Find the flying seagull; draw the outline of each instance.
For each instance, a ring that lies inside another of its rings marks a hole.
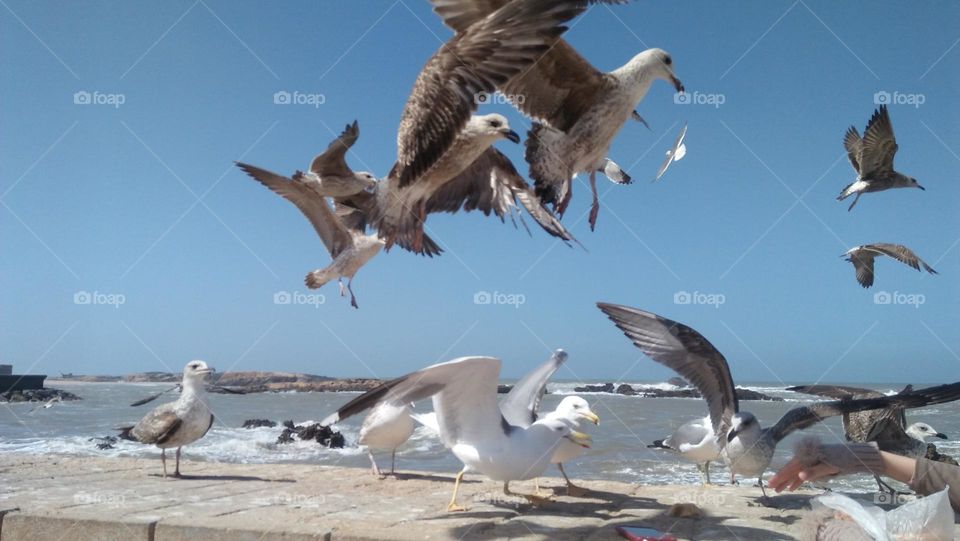
[[[725,461],[730,467],[732,480],[738,474],[757,478],[766,499],[762,476],[772,459],[777,444],[792,432],[810,427],[826,418],[866,410],[891,407],[910,408],[942,403],[960,399],[960,382],[882,397],[814,403],[790,410],[772,427],[762,428],[754,415],[740,410],[728,364],[722,354],[704,337],[694,329],[651,313],[628,307],[598,302],[599,307],[634,344],[653,360],[672,369],[696,387],[706,400],[713,430]]]
[[[502,115],[470,116],[478,105],[477,95],[490,92],[535,62],[548,48],[552,41],[567,28],[561,25],[586,9],[587,0],[523,0],[509,3],[474,21],[464,31],[453,36],[429,59],[417,78],[403,111],[397,136],[397,160],[387,177],[378,185],[376,212],[371,221],[389,247],[399,239],[408,239],[415,252],[432,255],[423,242],[423,224],[428,214],[427,204],[431,197],[482,157],[494,142],[505,138],[518,144],[519,138]],[[485,182],[499,173],[487,169]]]
[[[31,409],[28,413],[32,414],[41,409],[48,409],[63,401],[63,397],[59,395],[39,405],[38,405]]]
[[[347,164],[345,158],[346,153],[359,138],[359,128],[356,120],[351,124],[347,124],[344,130],[335,140],[331,142],[326,150],[313,159],[307,172],[296,171],[292,178],[305,184],[316,190],[319,195],[333,197],[346,197],[371,188],[376,184],[377,178],[371,173],[363,171],[354,172]]]
[[[508,481],[536,478],[545,470],[555,449],[565,437],[584,447],[590,444],[590,436],[574,430],[561,421],[539,419],[526,428],[513,425],[505,419],[497,403],[497,389],[501,360],[489,357],[465,357],[434,365],[387,382],[350,401],[320,423],[327,426],[383,403],[399,406],[432,397],[441,440],[465,466],[458,473],[448,511],[463,511],[456,501],[460,483],[465,473],[475,471],[495,480],[504,481],[504,491],[509,495]],[[525,495],[531,502],[540,502],[540,497]]]
[[[375,235],[348,229],[337,217],[325,198],[312,189],[305,182],[296,180],[247,164],[237,162],[237,166],[253,178],[292,203],[306,216],[331,255],[333,262],[325,268],[314,270],[306,275],[305,284],[312,289],[318,289],[335,277],[339,282],[341,297],[345,294],[342,278],[348,277],[346,290],[350,292],[351,306],[359,308],[351,285],[353,278],[360,268],[377,255],[385,243]]]
[[[153,444],[160,448],[163,468],[163,477],[167,476],[165,449],[176,447],[176,467],[173,476],[180,477],[179,465],[182,447],[198,440],[204,436],[212,426],[214,418],[208,406],[204,380],[213,370],[203,361],[193,360],[184,367],[182,385],[183,391],[176,401],[160,405],[144,417],[134,426],[120,428],[122,438],[148,444]]]
[[[687,125],[686,122],[681,129],[671,149],[667,150],[665,154],[665,158],[658,170],[656,178],[653,180],[659,180],[673,162],[681,160],[686,154],[686,147],[683,141],[687,130]]]
[[[531,66],[497,87],[523,113],[535,120],[526,143],[526,157],[540,200],[552,204],[561,217],[567,208],[571,194],[571,180],[579,173],[589,173],[593,200],[590,216],[591,230],[595,227],[599,206],[595,183],[596,172],[604,170],[611,142],[626,121],[637,116],[635,109],[655,79],[669,80],[679,92],[684,87],[674,74],[670,55],[659,49],[649,49],[635,56],[623,66],[609,73],[600,72],[563,39],[555,39],[548,51]],[[508,4],[510,0],[433,0],[434,9],[447,26],[458,32],[465,32],[478,20],[494,10]]]
[[[863,193],[875,192],[895,188],[915,188],[924,189],[915,179],[894,170],[894,157],[898,148],[886,105],[880,105],[871,118],[861,138],[855,127],[851,126],[844,135],[844,145],[851,163],[857,174],[856,180],[844,188],[836,200],[841,201],[852,195],[856,196],[847,211],[854,207]]]
[[[706,485],[710,484],[709,468],[710,462],[721,459],[721,450],[714,432],[710,416],[704,418],[691,420],[683,424],[670,435],[663,439],[655,441],[647,447],[665,449],[675,453],[687,460],[695,463],[701,475],[702,482]]]
[[[854,265],[857,281],[865,288],[871,287],[874,282],[874,259],[879,256],[888,256],[919,271],[921,266],[930,274],[939,274],[934,269],[916,255],[913,251],[902,245],[887,243],[877,243],[858,246],[851,249],[841,256]]]
[[[383,476],[381,471],[377,464],[373,454],[373,448],[391,450],[391,465],[390,474],[395,475],[395,465],[396,449],[408,440],[414,431],[415,423],[411,416],[412,411],[409,404],[397,405],[386,402],[381,402],[374,407],[371,412],[364,420],[360,429],[358,442],[368,447],[368,455],[371,461],[373,474],[379,477]]]

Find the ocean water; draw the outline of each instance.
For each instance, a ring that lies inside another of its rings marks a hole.
[[[217,420],[205,438],[185,448],[185,457],[194,460],[236,463],[305,463],[369,468],[366,452],[355,444],[362,415],[337,425],[348,441],[345,449],[326,449],[313,442],[275,443],[283,427],[250,429],[239,428],[245,419],[264,418],[279,422],[290,418],[299,424],[320,420],[357,394],[353,393],[266,393],[243,395],[211,394],[210,403]],[[115,434],[115,427],[132,424],[153,407],[175,396],[172,392],[149,404],[134,408],[128,404],[166,388],[170,384],[152,384],[51,382],[48,386],[64,389],[83,397],[81,401],[59,403],[48,409],[34,409],[36,404],[0,404],[0,453],[9,452],[77,454],[81,455],[159,457],[158,448],[120,440],[112,450],[98,450],[92,438]],[[702,399],[641,398],[599,393],[578,393],[591,403],[591,408],[602,418],[599,427],[592,427],[593,445],[578,461],[564,465],[573,478],[615,480],[644,484],[699,483],[699,474],[695,467],[662,450],[647,449],[646,445],[669,434],[678,424],[707,414]],[[397,469],[413,469],[455,474],[461,464],[431,435],[420,427],[397,455]],[[948,440],[932,440],[942,452],[960,458],[960,404],[953,403],[909,411],[908,422],[924,421],[952,438]],[[786,402],[741,402],[742,409],[753,412],[765,426],[775,423],[783,413],[813,398],[783,390],[783,385],[761,384],[743,386],[781,398]],[[542,407],[547,412],[582,382],[552,382]],[[839,490],[869,492],[876,488],[871,476],[856,476],[830,482]],[[840,418],[831,419],[804,432],[820,435],[826,442],[844,438]],[[772,468],[785,464],[800,433],[794,433],[779,446]],[[723,464],[713,464],[710,475],[714,482],[726,482],[729,476]],[[663,382],[629,382],[635,387],[648,386],[666,389],[673,387]],[[891,394],[904,385],[877,385],[869,387]],[[380,465],[389,467],[389,455],[379,455]],[[419,410],[430,411],[429,400],[416,405]],[[554,468],[545,475],[559,475]]]

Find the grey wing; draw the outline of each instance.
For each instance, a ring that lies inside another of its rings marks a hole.
[[[729,429],[732,417],[739,409],[733,381],[727,362],[721,353],[704,337],[692,328],[651,313],[628,307],[597,302],[598,307],[633,341],[634,345],[655,361],[672,369],[698,389],[707,403],[713,429],[719,440]]]
[[[858,282],[862,287],[867,288],[871,287],[874,282],[874,266],[875,254],[864,249],[855,251],[848,259],[854,265],[856,278]]]
[[[860,161],[860,177],[869,177],[879,172],[889,172],[893,170],[894,156],[898,149],[886,105],[881,105],[873,114],[865,130],[861,145]]]
[[[702,419],[697,419],[686,422],[679,427],[663,442],[672,449],[679,450],[682,445],[694,445],[700,443],[710,433],[710,427],[704,423]]]
[[[565,29],[561,23],[572,18],[584,9],[579,0],[527,0],[522,2],[511,2],[468,27],[445,44],[426,64],[419,75],[404,108],[397,137],[398,155],[397,161],[399,186],[404,187],[415,181],[447,152],[477,106],[480,92],[491,92],[534,62]]]
[[[505,420],[512,425],[526,428],[535,422],[538,417],[539,408],[549,380],[556,371],[566,360],[568,356],[563,350],[556,350],[549,359],[527,374],[515,384],[500,403],[500,410]]]
[[[346,163],[345,159],[345,155],[347,151],[357,140],[359,136],[358,122],[356,120],[351,124],[347,124],[343,132],[333,141],[323,153],[315,157],[311,163],[310,170],[320,176],[329,175],[344,177],[350,176],[353,172]]]
[[[860,154],[862,150],[862,140],[856,128],[851,125],[845,134],[843,142],[848,155],[848,159],[855,170],[860,174]]]
[[[235,164],[250,176],[276,193],[294,204],[308,219],[330,253],[335,259],[343,250],[352,244],[352,238],[350,233],[337,218],[325,199],[304,185],[289,178],[248,164],[239,162]]]
[[[885,395],[879,391],[868,389],[849,386],[833,385],[806,385],[787,387],[786,390],[807,394],[837,399],[852,398],[880,397]]]
[[[215,420],[215,418],[213,414],[210,415],[210,420],[206,430],[204,432],[201,436],[201,438],[206,435],[212,427],[213,424]]]
[[[129,433],[139,442],[151,444],[161,444],[171,437],[182,424],[182,419],[175,414],[173,403],[167,403],[157,407],[141,419],[133,428]]]
[[[921,266],[928,272],[932,274],[938,273],[933,269],[910,249],[902,245],[887,243],[877,243],[864,246],[864,249],[890,257],[919,271]]]
[[[501,428],[502,416],[497,404],[497,384],[501,363],[498,359],[487,357],[466,357],[431,366],[384,383],[352,400],[321,421],[321,425],[327,426],[385,402],[399,406],[432,397],[442,440],[450,447],[463,437],[472,441],[492,439]]]
[[[348,230],[352,230],[364,233],[375,210],[376,200],[376,192],[362,191],[346,197],[334,198],[334,211],[337,217]]]
[[[960,398],[960,382],[915,390],[908,390],[891,396],[824,402],[796,408],[789,411],[772,427],[765,429],[772,433],[775,441],[779,441],[794,431],[806,428],[826,418],[861,411],[892,408],[912,408],[954,401]]]
[[[515,202],[518,200],[543,229],[554,236],[566,240],[573,239],[572,235],[565,229],[548,209],[543,206],[530,187],[516,170],[509,158],[494,147],[490,147],[466,169],[435,192],[425,204],[426,213],[468,211],[478,210],[487,215],[493,213],[502,219],[515,208]]]

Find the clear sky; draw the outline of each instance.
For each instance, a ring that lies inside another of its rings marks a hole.
[[[689,324],[707,336],[729,359],[736,380],[914,382],[954,381],[960,373],[958,314],[960,263],[960,2],[839,2],[826,1],[655,2],[592,8],[565,35],[599,69],[612,70],[649,46],[668,50],[694,104],[676,104],[670,84],[657,81],[638,108],[653,130],[630,121],[615,140],[609,154],[637,180],[629,187],[600,182],[603,204],[596,233],[586,227],[590,190],[580,178],[565,223],[588,249],[568,248],[534,227],[531,234],[482,215],[431,216],[427,224],[448,252],[433,261],[395,250],[371,261],[354,280],[360,311],[338,296],[335,283],[313,293],[302,284],[305,273],[330,262],[326,251],[298,210],[231,167],[239,159],[285,173],[304,167],[348,123],[358,118],[362,135],[348,158],[352,166],[384,176],[395,158],[395,131],[408,92],[423,62],[451,35],[423,0],[332,2],[41,2],[2,0],[0,9],[0,360],[35,373],[114,373],[178,369],[195,357],[223,370],[289,370],[341,376],[392,376],[468,353],[502,357],[505,377],[519,376],[560,346],[572,354],[562,378],[661,379],[672,374],[639,354],[593,305],[601,300],[637,306]],[[928,188],[866,195],[850,213],[834,197],[854,176],[840,142],[849,124],[862,128],[885,91],[900,148],[896,166]],[[941,273],[924,275],[890,260],[878,261],[876,286],[863,291],[840,253],[870,241],[907,244]],[[689,122],[688,153],[658,184],[649,182],[682,122]],[[507,106],[489,105],[480,112],[501,111],[522,135],[530,123]],[[525,172],[521,145],[497,144]],[[274,104],[276,92],[288,92],[304,104]],[[480,292],[498,293],[491,305],[473,302]],[[875,303],[875,294],[886,292],[891,303]],[[294,303],[274,303],[286,291]]]

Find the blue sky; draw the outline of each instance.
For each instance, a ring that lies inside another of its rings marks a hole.
[[[46,3],[4,0],[0,8],[0,181],[0,360],[34,372],[118,373],[178,369],[195,357],[222,369],[287,370],[343,376],[390,376],[461,355],[482,354],[503,357],[505,377],[519,376],[560,346],[572,354],[563,379],[660,379],[672,375],[639,354],[593,305],[598,299],[641,307],[695,326],[726,354],[737,380],[921,382],[955,381],[960,362],[957,330],[960,264],[960,107],[960,4],[872,2],[647,2],[590,9],[565,36],[598,68],[611,71],[648,46],[670,51],[680,80],[699,104],[675,104],[670,86],[658,81],[638,108],[653,131],[631,121],[616,138],[609,154],[638,180],[626,188],[601,181],[602,208],[596,233],[585,227],[590,190],[579,180],[565,223],[589,250],[567,248],[537,229],[528,234],[480,215],[432,216],[427,224],[449,251],[433,261],[395,250],[374,259],[353,282],[362,309],[353,310],[332,284],[314,293],[301,284],[305,273],[330,261],[320,242],[295,208],[245,177],[231,162],[237,158],[285,173],[304,166],[346,123],[358,118],[362,135],[348,158],[353,167],[385,175],[395,157],[395,132],[405,99],[419,68],[449,34],[424,0],[341,2],[66,2],[53,9]],[[851,213],[833,198],[854,176],[840,143],[849,124],[862,129],[874,109],[876,92],[891,93],[890,111],[900,147],[896,166],[928,188],[866,195]],[[889,260],[878,261],[876,286],[863,291],[840,253],[869,241],[905,243],[939,271],[939,277],[920,274]],[[688,155],[655,184],[648,182],[683,121],[689,122]],[[521,134],[530,123],[507,106],[491,105],[480,112],[503,112]],[[312,96],[313,104],[274,104],[278,90]],[[524,172],[522,145],[498,144]],[[497,293],[503,304],[474,304],[479,292]],[[308,304],[276,304],[273,296],[283,291]],[[91,104],[74,104],[76,92],[90,92]],[[874,295],[885,291],[894,302],[878,305]],[[311,293],[322,294],[324,304],[309,304]]]

